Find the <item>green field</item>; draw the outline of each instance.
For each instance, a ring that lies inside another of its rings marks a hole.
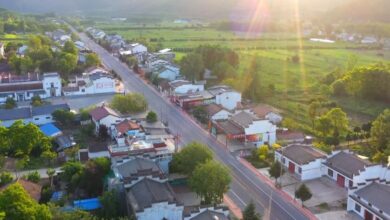
[[[266,97],[262,100],[282,109],[286,115],[304,124],[310,124],[307,114],[308,102],[314,97],[312,91],[318,89],[316,83],[327,74],[337,69],[344,71],[351,57],[356,57],[356,66],[390,61],[390,51],[383,51],[366,45],[342,42],[337,42],[333,44],[314,42],[302,38],[298,39],[294,33],[267,33],[257,36],[247,36],[228,31],[220,31],[210,28],[193,28],[163,27],[149,26],[143,28],[139,26],[117,26],[102,25],[99,27],[110,33],[118,33],[128,40],[135,40],[141,38],[150,40],[154,43],[159,43],[166,47],[179,51],[184,48],[194,48],[203,44],[219,45],[237,50],[240,56],[240,66],[237,74],[237,80],[247,73],[251,60],[255,57],[259,57],[261,61],[261,82],[263,87],[273,84],[276,88],[274,96]],[[348,112],[355,125],[375,118],[387,105],[383,103],[351,100],[351,98],[336,99],[329,97]],[[177,54],[176,61],[180,60],[185,54],[181,52]],[[292,57],[299,55],[299,62],[292,62]]]

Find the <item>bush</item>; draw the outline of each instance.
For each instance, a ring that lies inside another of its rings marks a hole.
[[[6,99],[5,106],[3,106],[7,109],[12,109],[16,107],[17,106],[16,101],[12,98],[9,97]]]
[[[66,110],[57,110],[52,113],[52,115],[54,120],[62,124],[63,125],[70,125],[73,121],[74,123],[75,117],[74,113],[71,112]]]
[[[13,181],[13,179],[14,179],[12,174],[9,172],[4,171],[4,173],[3,171],[0,175],[0,186],[3,186]]]
[[[33,96],[31,100],[31,105],[35,107],[43,105],[43,101],[42,101],[40,96]]]
[[[150,123],[157,122],[158,118],[157,119],[157,114],[155,112],[151,111],[147,114],[146,119],[146,121]]]
[[[36,171],[32,172],[28,174],[27,174],[26,178],[27,180],[32,182],[37,183],[39,182],[41,178],[40,174]]]

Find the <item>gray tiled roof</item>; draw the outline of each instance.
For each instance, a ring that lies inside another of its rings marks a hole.
[[[368,166],[372,164],[369,161],[361,159],[357,155],[353,154],[342,151],[327,159],[326,163],[325,164],[329,167],[345,175],[350,178],[352,178],[354,174],[355,175],[359,174],[359,171],[363,170],[365,166]]]
[[[68,104],[58,104],[54,105],[46,105],[37,107],[33,107],[32,110],[32,115],[34,116],[41,115],[52,114],[54,111],[59,110],[70,110],[70,108]]]
[[[229,220],[229,218],[222,213],[216,212],[212,210],[207,210],[196,216],[191,218],[191,220],[217,220],[215,219],[222,220]]]
[[[284,154],[282,155],[297,163],[301,165],[306,164],[317,159],[322,158],[326,158],[326,154],[316,149],[311,146],[305,145],[291,145],[289,146],[278,150],[278,152]]]
[[[173,191],[167,182],[162,183],[157,181],[146,178],[143,179],[131,187],[127,194],[129,202],[135,212],[140,212],[156,203],[164,202],[173,203],[177,203],[174,192]]]
[[[1,121],[12,120],[22,119],[26,119],[31,117],[31,113],[30,108],[18,108],[14,109],[0,109],[0,119]]]
[[[390,186],[388,185],[381,184],[377,183],[371,183],[371,184],[363,188],[356,191],[355,195],[359,196],[363,199],[367,201],[384,212],[385,213],[390,214]]]
[[[234,114],[231,118],[231,122],[232,121],[236,123],[244,128],[250,127],[248,126],[254,122],[255,121],[260,119],[256,117],[256,116],[250,113],[243,111],[239,113],[235,115]]]
[[[30,118],[34,116],[50,114],[59,109],[68,110],[70,109],[68,105],[66,104],[59,104],[55,105],[48,105],[36,107],[25,107],[13,109],[0,109],[0,120],[5,121],[10,120],[25,119]]]
[[[151,174],[156,172],[160,172],[160,169],[155,162],[144,158],[135,158],[135,159],[128,161],[125,162],[117,166],[116,168],[118,172],[123,178],[130,177],[134,175],[136,175],[140,172],[143,172],[148,171],[147,174]]]

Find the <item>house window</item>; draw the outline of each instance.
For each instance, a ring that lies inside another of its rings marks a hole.
[[[282,161],[283,165],[285,162],[285,158],[283,156]]]
[[[46,119],[51,119],[51,117],[49,116],[47,116]]]
[[[355,206],[355,211],[359,212],[360,214],[361,210],[361,206],[360,205],[356,203]]]
[[[328,176],[333,177],[333,170],[329,169],[328,170]]]
[[[39,120],[39,118],[34,118],[35,121]]]
[[[302,172],[302,168],[300,166],[298,169],[299,174],[303,173]]]
[[[380,212],[378,213],[383,214],[383,211],[381,210],[378,211]]]
[[[372,204],[370,203],[367,204],[371,207],[372,207]]]
[[[350,188],[353,187],[353,181],[349,180],[349,186]]]
[[[83,92],[85,92],[85,89],[80,90]]]

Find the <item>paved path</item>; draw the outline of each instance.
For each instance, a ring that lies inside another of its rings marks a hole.
[[[236,157],[232,156],[224,146],[218,142],[184,113],[181,109],[173,105],[163,98],[160,95],[155,89],[148,85],[124,64],[119,61],[104,49],[91,40],[84,34],[79,34],[82,41],[91,49],[99,55],[104,65],[109,68],[114,70],[120,75],[127,90],[143,94],[149,103],[149,107],[159,114],[162,119],[168,121],[170,129],[177,135],[178,133],[183,144],[193,141],[198,141],[208,145],[214,153],[214,157],[229,168],[232,176],[232,181],[228,195],[237,206],[242,209],[251,201],[255,203],[257,210],[262,213],[266,212],[267,214],[264,219],[281,220],[299,220],[310,219],[306,214],[296,207],[291,202],[287,201],[281,196],[271,187],[260,179],[256,174],[241,163]]]

